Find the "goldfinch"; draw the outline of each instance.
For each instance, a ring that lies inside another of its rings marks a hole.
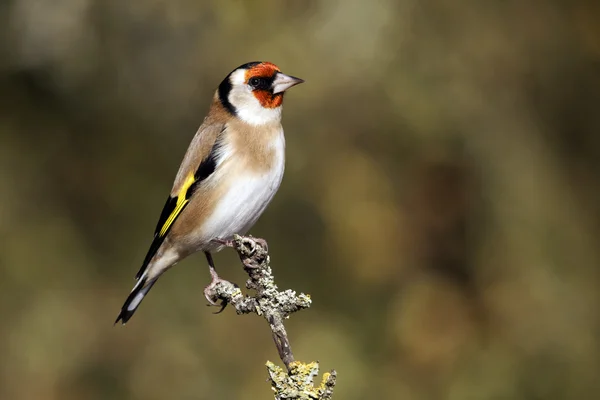
[[[244,235],[255,223],[272,199],[279,187],[283,177],[285,160],[285,140],[281,121],[283,97],[286,90],[305,81],[283,74],[277,66],[269,62],[250,62],[235,69],[222,81],[215,92],[208,114],[189,145],[175,178],[172,189],[160,216],[151,245],[139,271],[136,276],[137,282],[127,298],[114,324],[120,321],[124,324],[129,320],[160,276],[171,267],[191,254],[201,251],[205,252],[212,278],[212,286],[218,279],[211,253],[218,251],[236,234]]]

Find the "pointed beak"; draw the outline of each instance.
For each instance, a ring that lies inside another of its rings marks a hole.
[[[300,84],[304,82],[304,80],[296,77],[286,75],[282,73],[278,72],[273,82],[272,86],[273,90],[273,94],[281,93],[294,86]]]

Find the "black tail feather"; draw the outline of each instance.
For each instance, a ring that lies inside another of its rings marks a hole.
[[[128,322],[139,306],[143,299],[147,294],[156,282],[157,278],[154,279],[146,283],[147,278],[142,278],[136,285],[125,301],[119,314],[115,322],[116,325],[120,320],[123,325]]]

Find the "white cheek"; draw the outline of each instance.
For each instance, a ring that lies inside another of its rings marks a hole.
[[[233,86],[241,86],[245,85],[245,75],[246,71],[244,70],[237,70],[231,74],[230,81]]]
[[[281,107],[273,108],[264,108],[257,99],[251,94],[253,101],[246,102],[246,105],[238,108],[237,113],[240,119],[241,119],[249,124],[257,126],[280,121],[281,119]]]
[[[229,95],[229,101],[236,109],[238,117],[248,124],[257,126],[281,121],[281,107],[273,108],[266,108],[262,106],[249,87],[245,83],[245,71],[241,70],[234,72],[231,76],[232,89]]]

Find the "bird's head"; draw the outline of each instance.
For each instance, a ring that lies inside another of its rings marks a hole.
[[[252,62],[240,66],[230,73],[219,86],[217,93],[221,104],[231,113],[248,123],[255,125],[261,125],[280,121],[283,97],[286,90],[305,81],[298,78],[284,74],[275,64],[268,62]]]

